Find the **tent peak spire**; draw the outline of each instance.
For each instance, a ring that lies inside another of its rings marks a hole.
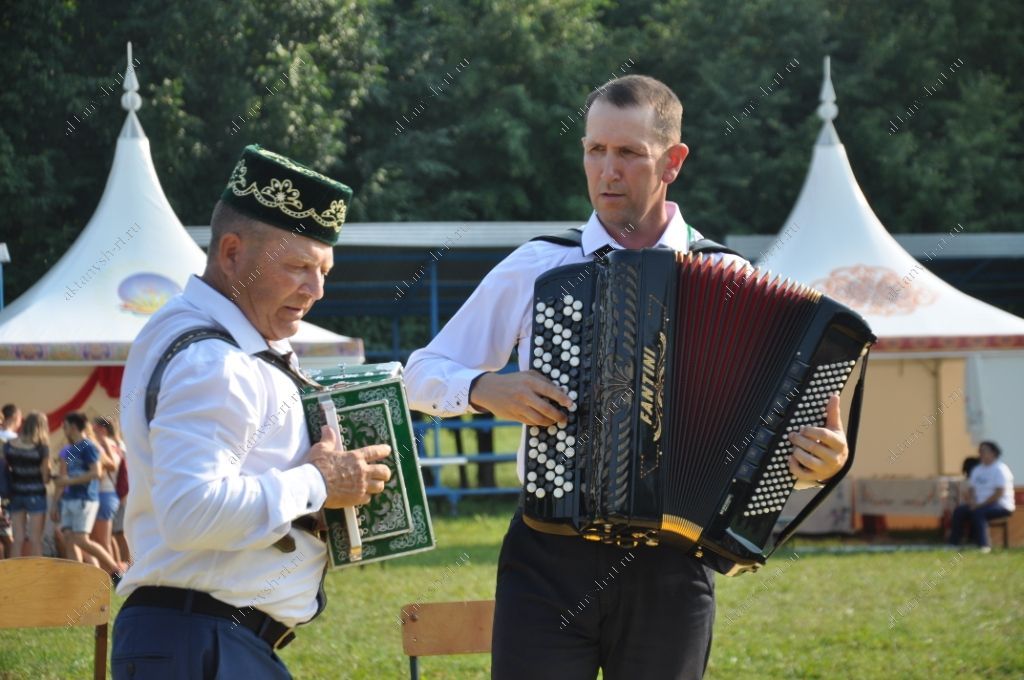
[[[820,97],[821,103],[816,111],[818,115],[824,122],[832,122],[837,116],[838,112],[838,108],[836,104],[836,93],[831,79],[830,66],[830,56],[824,56],[823,82]]]
[[[133,112],[138,111],[142,104],[141,96],[138,93],[139,85],[132,59],[132,44],[129,40],[127,44],[127,64],[126,71],[123,83],[123,88],[125,92],[121,99],[121,105],[126,111]]]
[[[825,55],[824,59],[823,80],[820,96],[820,104],[817,110],[817,114],[824,122],[816,144],[822,146],[838,145],[840,142],[832,121],[838,116],[838,108],[836,104],[836,93],[831,79],[830,56]]]

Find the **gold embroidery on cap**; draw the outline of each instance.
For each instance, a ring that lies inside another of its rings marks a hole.
[[[333,200],[329,207],[320,214],[313,207],[304,211],[299,190],[294,188],[290,179],[280,180],[271,178],[270,185],[260,188],[253,182],[246,186],[246,174],[247,170],[244,158],[238,162],[232,173],[229,184],[234,195],[241,197],[251,194],[258,202],[267,207],[280,210],[284,214],[296,219],[311,217],[320,225],[338,232],[344,223],[347,212],[347,206],[344,200]],[[324,180],[322,175],[296,165],[289,161],[291,168]],[[285,157],[272,154],[277,158],[287,161]]]

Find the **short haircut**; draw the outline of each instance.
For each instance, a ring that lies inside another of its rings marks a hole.
[[[84,432],[88,424],[88,420],[84,413],[78,412],[72,412],[65,415],[64,422],[69,424]]]
[[[244,214],[225,202],[218,200],[211,216],[211,235],[208,252],[208,256],[212,257],[218,253],[220,241],[225,234],[233,232],[241,235],[248,240],[253,239],[260,243],[267,236],[272,227]]]
[[[1001,449],[996,443],[992,441],[987,440],[983,441],[979,444],[979,447],[989,447],[997,459],[1001,456]]]
[[[591,92],[586,101],[586,109],[588,117],[591,106],[597,101],[604,101],[618,108],[650,106],[654,112],[655,131],[660,141],[667,146],[681,142],[683,106],[680,100],[670,88],[659,80],[647,76],[629,75],[611,81]]]
[[[12,419],[18,412],[18,408],[15,404],[9,403],[3,406],[1,411],[4,421]]]

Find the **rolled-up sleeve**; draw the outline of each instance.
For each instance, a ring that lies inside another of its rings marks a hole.
[[[313,465],[305,464],[286,470],[271,469],[259,475],[241,475],[241,457],[247,455],[239,443],[257,440],[257,428],[266,409],[267,396],[245,355],[239,352],[204,360],[195,348],[190,348],[170,362],[163,379],[158,408],[149,428],[153,470],[152,500],[159,530],[166,545],[178,551],[199,549],[238,550],[268,547],[287,533],[292,519],[322,507],[327,494],[322,477]]]
[[[526,244],[512,253],[488,274],[466,302],[427,346],[412,353],[407,364],[404,378],[412,409],[442,417],[477,411],[469,405],[469,393],[473,381],[484,372],[498,371],[506,365],[522,333],[524,317],[532,301],[535,279],[551,267],[550,258],[538,257],[537,244]]]

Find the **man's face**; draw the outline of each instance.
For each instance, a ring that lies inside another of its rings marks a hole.
[[[669,145],[659,140],[655,127],[655,113],[651,106],[620,108],[598,99],[589,109],[583,146],[585,170],[590,200],[603,224],[607,227],[623,230],[631,225],[635,228],[660,211],[665,199],[668,184],[674,180],[686,156],[686,146],[681,144]]]
[[[981,463],[987,465],[992,464],[997,458],[993,450],[989,447],[985,445],[981,445],[978,450]]]
[[[238,247],[238,256],[227,259],[229,285],[234,286],[229,295],[239,294],[233,299],[253,325],[267,340],[278,340],[293,336],[298,330],[300,321],[315,302],[323,297],[325,279],[333,264],[333,249],[328,245],[293,232],[267,227],[261,238],[248,234],[240,238],[235,234],[225,235],[224,239],[237,238],[241,243],[235,244],[229,240],[222,242],[229,249]]]

